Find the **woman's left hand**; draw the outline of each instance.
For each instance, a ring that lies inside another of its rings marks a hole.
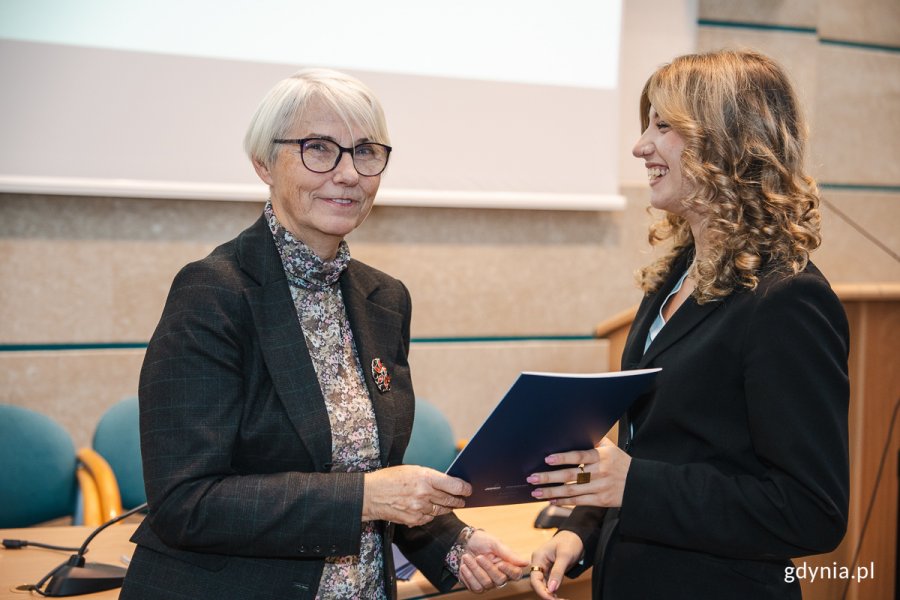
[[[582,505],[602,507],[621,507],[627,475],[631,462],[631,457],[605,437],[597,447],[589,450],[565,452],[547,456],[544,461],[550,465],[576,465],[569,468],[533,474],[527,478],[528,483],[535,485],[544,485],[554,483],[562,483],[566,485],[540,488],[532,492],[533,497],[549,501],[553,504]],[[575,483],[582,470],[577,465],[583,465],[583,472],[590,474],[590,481],[586,483]]]
[[[459,579],[470,591],[478,593],[495,588],[503,587],[510,581],[517,581],[522,577],[524,568],[529,562],[514,554],[508,547],[492,535],[482,530],[476,530],[472,535],[467,544],[467,552],[463,554],[459,570]]]

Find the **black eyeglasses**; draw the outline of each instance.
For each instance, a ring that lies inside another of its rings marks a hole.
[[[345,152],[350,153],[354,167],[361,176],[377,176],[385,170],[392,147],[382,144],[370,142],[358,144],[353,147],[343,147],[331,140],[322,138],[303,138],[301,139],[274,139],[273,143],[284,144],[296,144],[300,146],[301,159],[305,167],[311,171],[318,173],[324,173],[329,172],[336,168]]]

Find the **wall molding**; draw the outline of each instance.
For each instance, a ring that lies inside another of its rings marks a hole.
[[[578,342],[595,340],[599,339],[592,334],[579,335],[575,334],[543,335],[477,336],[442,337],[412,337],[411,344],[470,344],[516,342]],[[73,342],[69,343],[34,343],[0,344],[0,353],[32,352],[108,351],[113,350],[145,350],[148,346],[148,342]]]
[[[267,197],[268,192],[264,184],[194,182],[36,176],[0,175],[0,193],[164,199],[252,202],[260,202]],[[417,207],[598,211],[617,211],[626,208],[625,196],[614,194],[458,190],[443,190],[383,188],[378,193],[376,204],[380,206]]]
[[[900,52],[900,46],[864,42],[829,38],[819,38],[819,43],[823,45],[836,46],[864,50],[896,53]]]
[[[845,191],[856,192],[875,192],[895,194],[900,192],[900,185],[884,184],[865,184],[843,183],[838,183],[818,182],[818,187],[823,190]]]
[[[729,21],[708,19],[698,19],[698,26],[726,28],[748,29],[766,31],[773,31],[816,35],[818,30],[814,27],[783,25],[748,22]]]
[[[817,27],[797,26],[746,22],[705,19],[698,19],[698,26],[703,27],[741,29],[814,35],[819,43],[823,45],[840,46],[857,49],[900,53],[900,46],[842,39],[821,37]]]

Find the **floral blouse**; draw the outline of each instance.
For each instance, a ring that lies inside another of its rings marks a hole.
[[[336,257],[330,261],[323,261],[307,246],[283,227],[275,215],[270,202],[266,202],[265,213],[283,264],[298,317],[324,398],[332,432],[332,470],[340,472],[368,472],[381,468],[377,424],[346,312],[338,280],[351,258],[346,242],[341,241]],[[367,600],[386,598],[383,576],[384,541],[371,520],[362,523],[360,555],[327,557],[316,600],[363,598]],[[455,576],[466,544],[457,543],[448,554],[444,562]],[[464,530],[459,539],[467,541],[472,532]]]

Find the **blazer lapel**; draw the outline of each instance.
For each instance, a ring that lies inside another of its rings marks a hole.
[[[720,300],[699,305],[692,298],[688,298],[684,303],[674,314],[651,343],[638,364],[637,368],[645,368],[658,355],[677,341],[686,335],[723,304]]]
[[[238,256],[241,268],[261,285],[256,288],[248,288],[244,293],[252,314],[264,359],[275,388],[285,407],[291,422],[320,472],[329,471],[332,458],[332,445],[330,423],[319,383],[295,309],[283,268],[265,218],[261,218],[239,238]]]
[[[692,252],[685,252],[675,260],[665,283],[661,286],[660,291],[645,298],[637,313],[626,342],[622,363],[623,369],[638,369],[647,367],[653,359],[696,327],[723,303],[718,301],[698,305],[692,298],[688,298],[671,317],[644,353],[644,346],[647,335],[669,293],[686,268]]]
[[[626,340],[621,361],[621,368],[625,370],[636,369],[644,354],[644,342],[650,327],[659,311],[665,296],[660,294],[645,297],[636,314]]]
[[[340,281],[342,294],[364,377],[372,402],[378,428],[381,464],[387,466],[395,429],[395,417],[398,399],[391,390],[382,392],[376,384],[373,373],[373,361],[378,358],[384,363],[390,374],[393,370],[402,334],[402,315],[373,302],[372,297],[378,288],[378,281],[366,273],[352,260]]]

